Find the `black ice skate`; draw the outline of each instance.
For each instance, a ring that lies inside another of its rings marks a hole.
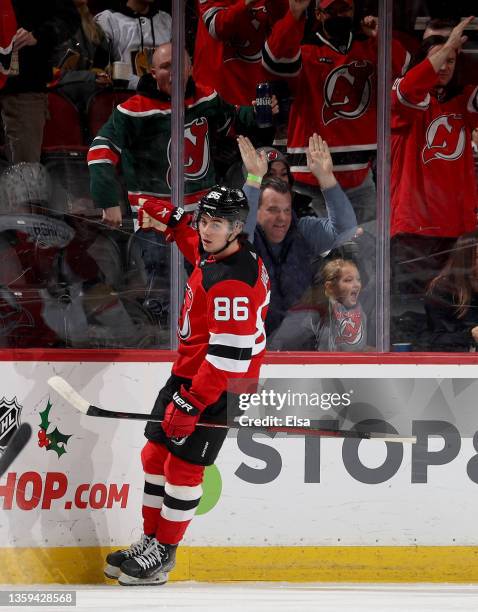
[[[163,544],[152,538],[148,547],[142,554],[131,559],[124,561],[121,566],[121,573],[118,579],[119,583],[124,586],[147,585],[161,585],[167,582],[169,573],[175,567],[175,561],[177,545],[173,545]]]
[[[121,564],[129,559],[142,554],[148,547],[154,536],[150,536],[143,534],[138,542],[133,543],[129,548],[113,552],[107,555],[106,560],[106,566],[103,573],[108,577],[113,579],[118,578],[121,572]]]

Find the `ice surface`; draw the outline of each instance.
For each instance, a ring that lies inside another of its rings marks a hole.
[[[95,609],[101,612],[185,611],[204,612],[208,611],[241,612],[311,611],[318,612],[403,612],[478,611],[478,585],[436,584],[377,584],[273,583],[209,583],[177,582],[158,587],[140,587],[65,585],[12,586],[11,590],[77,590],[77,607],[23,607],[21,609],[82,612]],[[7,590],[8,586],[2,585],[1,590]]]

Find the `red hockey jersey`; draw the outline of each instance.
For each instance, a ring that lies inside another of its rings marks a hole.
[[[339,50],[317,32],[313,44],[300,44],[304,34],[305,19],[298,21],[289,12],[276,23],[264,47],[263,64],[270,73],[285,78],[291,78],[290,84],[295,96],[290,112],[287,142],[287,150],[292,172],[297,181],[317,186],[317,181],[308,168],[305,154],[309,138],[315,131],[327,141],[331,151],[337,180],[344,189],[356,187],[364,181],[370,166],[370,159],[377,146],[376,125],[376,71],[378,50],[376,39],[370,38],[359,40],[351,34],[348,44]],[[398,41],[393,41],[393,74],[403,75],[409,60],[409,55]]]
[[[270,286],[268,273],[262,261],[248,242],[227,258],[216,260],[214,256],[200,255],[198,233],[189,226],[182,224],[167,232],[168,237],[173,238],[184,255],[195,267],[188,281],[178,327],[179,346],[177,359],[172,369],[174,375],[192,379],[190,393],[206,406],[215,403],[227,388],[228,380],[241,377],[257,379],[264,354],[266,342],[264,324],[270,297]]]
[[[261,50],[267,36],[270,32],[273,23],[284,14],[288,7],[288,0],[259,0],[246,7],[244,0],[198,0],[197,5],[199,19],[194,53],[193,76],[196,82],[212,87],[228,102],[234,104],[249,105],[256,96],[256,83],[266,80],[269,76],[264,70],[261,63]]]
[[[11,0],[2,0],[2,13],[0,17],[0,88],[3,86],[9,73],[13,44],[13,39],[17,29],[15,15],[11,4]]]
[[[437,74],[427,58],[407,73],[405,77],[396,80],[393,88],[392,117],[391,234],[408,233],[430,236],[455,237],[476,228],[477,190],[471,143],[471,129],[478,124],[478,87],[465,87],[462,93],[446,101],[440,102],[431,92],[437,81]]]

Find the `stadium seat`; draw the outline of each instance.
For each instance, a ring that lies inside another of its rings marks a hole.
[[[66,98],[55,92],[50,92],[48,95],[49,117],[45,124],[42,148],[43,151],[62,150],[73,148],[79,149],[86,146],[82,126],[81,115],[73,104]]]
[[[87,112],[87,124],[90,141],[95,137],[99,130],[109,118],[113,110],[117,105],[131,97],[135,92],[128,90],[105,90],[96,94],[89,100]]]

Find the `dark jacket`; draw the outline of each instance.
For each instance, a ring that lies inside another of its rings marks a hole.
[[[257,224],[254,239],[254,247],[262,259],[270,276],[271,284],[271,295],[269,308],[266,320],[266,330],[267,336],[279,326],[289,308],[299,301],[306,289],[311,286],[313,278],[312,253],[296,225],[296,221],[294,218],[291,226],[282,243],[278,257],[274,254],[262,228]]]
[[[471,334],[471,329],[478,325],[478,294],[472,295],[468,309],[463,318],[458,318],[456,311],[456,299],[453,294],[442,288],[438,288],[433,294],[426,296],[425,305],[428,329],[428,342],[432,351],[458,352],[467,352],[477,346]]]
[[[52,68],[51,63],[53,51],[57,45],[70,36],[80,27],[80,18],[72,0],[43,0],[39,1],[25,0],[13,0],[13,6],[16,16],[18,28],[22,28],[33,33],[38,42],[33,46],[23,47],[19,52],[19,75],[8,78],[2,93],[37,92],[45,91],[46,85],[52,78]]]
[[[93,69],[104,69],[109,63],[108,45],[104,34],[98,45],[88,38],[81,25],[73,37],[69,37],[56,48],[53,54],[53,65],[61,69],[61,76],[55,86],[59,93],[70,98],[79,109],[86,109],[89,100],[96,92],[104,90],[104,87],[96,83],[97,74]]]

